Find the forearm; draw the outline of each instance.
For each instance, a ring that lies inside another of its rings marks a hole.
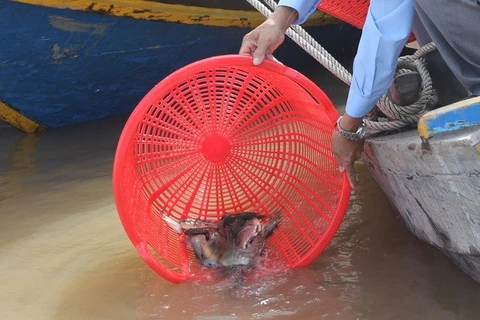
[[[280,29],[284,32],[290,27],[294,21],[298,19],[298,12],[293,8],[285,6],[277,6],[277,7],[270,17],[270,18],[273,22],[273,23],[277,24]]]
[[[410,34],[413,22],[414,9],[412,0],[372,0],[370,6],[354,62],[352,83],[347,100],[346,113],[354,118],[361,118],[371,111],[378,100],[388,89],[392,82],[398,58]]]

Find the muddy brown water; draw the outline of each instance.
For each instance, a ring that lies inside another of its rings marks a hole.
[[[418,240],[403,227],[394,210],[370,174],[362,164],[358,165],[360,184],[353,193],[346,218],[331,244],[311,266],[286,273],[263,277],[233,289],[227,281],[169,283],[152,271],[137,254],[123,230],[113,200],[111,178],[113,157],[118,137],[126,119],[125,115],[104,120],[62,128],[35,135],[25,135],[5,125],[0,125],[0,320],[147,319],[318,319],[343,320],[434,319],[439,320],[480,319],[480,284],[473,281],[436,249]],[[341,109],[347,92],[347,87],[325,74],[314,78]]]

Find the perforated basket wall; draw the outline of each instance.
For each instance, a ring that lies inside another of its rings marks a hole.
[[[322,11],[331,15],[356,27],[362,29],[365,22],[370,0],[324,0],[319,3],[317,8]]]
[[[323,0],[318,4],[317,8],[322,11],[328,14],[354,26],[362,30],[367,16],[368,10],[370,4],[370,0]],[[415,36],[412,31],[407,42],[412,42],[416,40]]]
[[[306,266],[314,260],[328,244],[340,225],[348,204],[350,188],[344,174],[339,172],[337,163],[330,149],[331,136],[338,114],[327,96],[313,83],[296,71],[277,63],[267,61],[260,67],[252,66],[252,58],[233,55],[205,59],[187,66],[168,76],[150,91],[137,106],[125,125],[118,144],[114,165],[114,191],[118,212],[126,232],[142,258],[157,272],[170,281],[178,282],[199,274],[200,268],[193,253],[181,238],[163,222],[160,215],[165,214],[177,220],[189,217],[217,220],[225,212],[255,211],[268,215],[280,208],[283,213],[280,225],[267,242],[268,260],[283,263],[291,267]]]

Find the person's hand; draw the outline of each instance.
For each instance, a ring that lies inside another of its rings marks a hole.
[[[334,132],[332,138],[332,151],[339,163],[341,172],[346,171],[347,173],[348,179],[352,188],[356,187],[357,180],[354,166],[354,162],[360,158],[364,147],[364,139],[357,141],[347,139],[341,136],[336,132]],[[362,118],[353,118],[346,114],[341,118],[340,127],[344,130],[354,132],[359,128],[362,122]]]
[[[276,60],[273,56],[273,52],[281,45],[284,40],[286,31],[291,24],[296,19],[298,15],[297,11],[289,7],[278,6],[269,18],[259,26],[244,36],[239,54],[253,56],[253,65],[258,65],[262,63],[264,59],[271,60]]]

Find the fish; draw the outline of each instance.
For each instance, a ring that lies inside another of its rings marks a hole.
[[[187,236],[187,243],[191,246],[193,250],[195,255],[202,265],[209,267],[215,267],[216,265],[215,261],[211,261],[206,258],[203,253],[204,249],[203,248],[209,239],[209,235],[206,231],[202,232],[198,232],[201,230],[206,230],[214,228],[215,224],[209,221],[193,218],[189,218],[179,221],[177,221],[165,214],[163,214],[162,219],[172,230],[179,234],[188,232],[190,230],[197,230],[197,232],[193,232]]]
[[[247,265],[251,264],[252,258],[252,252],[244,248],[239,248],[236,241],[239,234],[248,235],[251,228],[247,230],[243,229],[253,219],[260,221],[256,218],[261,216],[256,213],[250,212],[243,212],[236,214],[225,214],[218,222],[215,227],[204,227],[192,228],[185,231],[186,239],[194,239],[194,241],[189,240],[196,255],[201,265],[211,267],[229,267]],[[203,236],[206,241],[201,243],[197,241],[199,236]]]
[[[188,243],[192,248],[196,257],[202,266],[213,268],[222,268],[226,269],[235,267],[254,266],[257,262],[265,246],[266,239],[271,235],[279,223],[281,218],[280,211],[276,211],[271,217],[254,212],[226,213],[215,223],[209,221],[192,218],[184,220],[178,222],[165,215],[161,216],[168,226],[178,233],[184,232]]]
[[[201,265],[208,267],[215,267],[219,268],[243,265],[249,265],[251,260],[250,252],[246,250],[242,250],[235,246],[233,242],[229,241],[232,235],[224,236],[216,230],[209,228],[203,229],[191,229],[186,231],[187,237],[198,237],[199,234],[203,234],[207,238],[205,242],[201,244],[201,248],[197,247],[193,248]]]
[[[252,259],[257,259],[261,254],[265,246],[266,240],[273,232],[279,223],[281,218],[281,214],[280,211],[276,211],[272,216],[268,218],[264,216],[258,217],[254,217],[245,222],[241,229],[236,236],[236,247],[249,252]]]

